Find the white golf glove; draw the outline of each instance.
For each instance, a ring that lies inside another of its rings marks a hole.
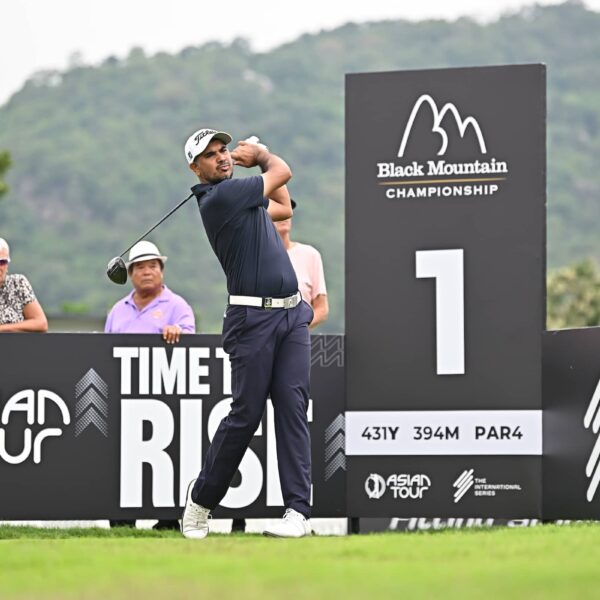
[[[265,145],[261,143],[259,143],[259,137],[254,135],[249,137],[245,140],[244,141],[250,144],[254,144],[268,151],[268,147]]]

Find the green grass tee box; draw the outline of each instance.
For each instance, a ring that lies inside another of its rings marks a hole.
[[[17,527],[0,527],[0,598],[132,598],[135,593],[141,598],[240,598],[245,600],[272,598],[313,598],[373,600],[380,597],[426,598],[597,598],[600,594],[598,567],[600,563],[600,524],[581,523],[567,526],[548,525],[529,528],[502,528],[403,534],[389,533],[342,537],[314,537],[297,540],[273,539],[251,534],[213,535],[202,541],[186,540],[176,532],[159,532],[121,528],[117,530],[79,529],[40,529]]]

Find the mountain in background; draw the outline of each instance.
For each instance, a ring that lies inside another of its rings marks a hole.
[[[316,35],[307,35],[267,53],[253,53],[243,39],[228,45],[213,43],[186,48],[176,55],[161,53],[150,57],[135,48],[124,61],[109,57],[98,67],[76,66],[65,72],[39,72],[0,109],[0,150],[9,150],[14,164],[6,179],[12,190],[0,201],[0,235],[12,243],[12,271],[26,273],[48,313],[74,309],[102,316],[129,289],[111,284],[104,274],[107,261],[124,249],[188,193],[195,181],[183,157],[183,142],[192,131],[204,125],[227,129],[237,140],[255,134],[290,163],[295,174],[289,188],[298,205],[295,215],[293,238],[318,246],[324,259],[331,311],[330,321],[319,331],[343,332],[344,262],[344,74],[358,72],[542,62],[548,66],[548,264],[553,268],[587,256],[600,258],[600,240],[595,230],[600,214],[600,76],[600,15],[573,1],[557,6],[533,7],[484,25],[465,18],[454,21],[392,21],[348,25]],[[185,297],[197,311],[200,332],[219,331],[225,299],[225,279],[205,237],[196,205],[192,200],[149,237],[170,257],[166,270],[166,284]]]

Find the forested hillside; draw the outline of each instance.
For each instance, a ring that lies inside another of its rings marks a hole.
[[[394,21],[346,26],[316,35],[307,35],[265,54],[254,53],[243,39],[226,46],[216,43],[186,48],[176,55],[146,56],[141,49],[133,49],[125,60],[109,58],[99,67],[74,66],[67,71],[38,73],[0,109],[0,151],[9,150],[13,165],[4,177],[11,189],[0,201],[0,235],[13,244],[12,271],[26,273],[47,311],[76,310],[102,315],[128,288],[111,285],[104,273],[107,261],[130,244],[173,205],[185,197],[194,181],[183,156],[182,144],[190,133],[204,124],[226,129],[238,140],[254,133],[291,164],[295,175],[290,189],[299,206],[294,219],[294,236],[321,249],[324,258],[331,308],[330,322],[320,331],[343,331],[344,74],[354,72],[538,62],[548,65],[548,218],[549,268],[589,256],[600,258],[600,237],[595,233],[600,212],[600,74],[600,15],[573,1],[559,6],[534,7],[483,26],[471,20],[410,22]],[[201,331],[214,332],[219,329],[225,297],[224,278],[203,233],[197,207],[192,201],[150,236],[169,257],[165,282],[188,299],[198,312]]]

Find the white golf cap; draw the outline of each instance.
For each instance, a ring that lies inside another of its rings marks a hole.
[[[164,264],[167,260],[167,256],[162,256],[156,245],[148,241],[144,240],[135,244],[131,249],[129,253],[129,257],[126,265],[128,269],[133,263],[155,259],[159,260]]]
[[[214,139],[220,140],[226,144],[228,144],[232,141],[232,137],[227,133],[208,128],[204,128],[197,131],[190,136],[184,146],[186,159],[189,164],[193,163],[194,159],[205,150],[209,143]]]

